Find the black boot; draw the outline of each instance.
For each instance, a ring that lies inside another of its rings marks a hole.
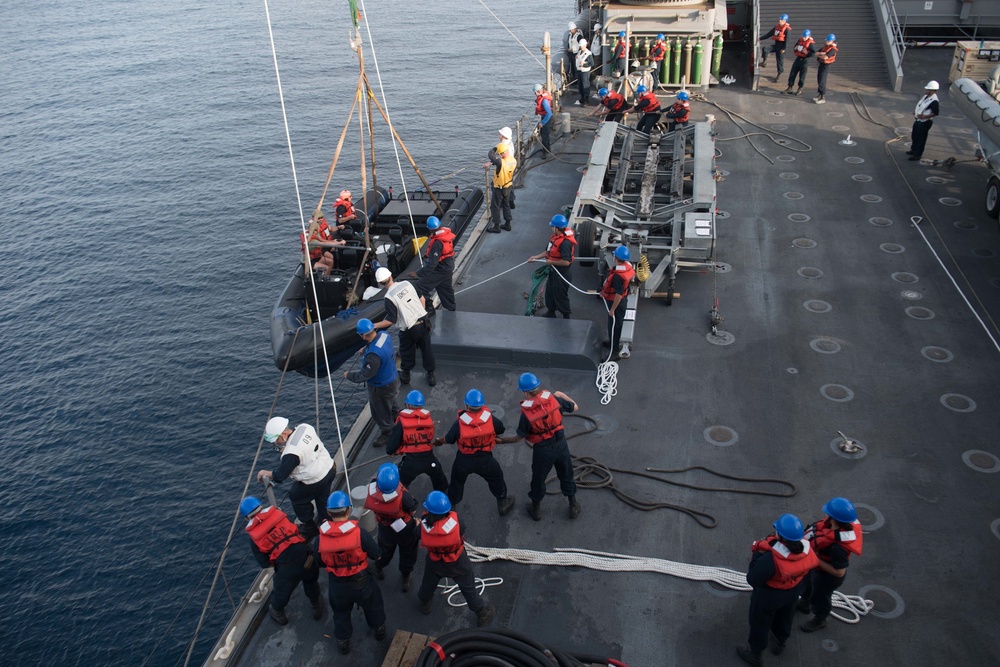
[[[268,612],[272,619],[274,619],[278,624],[283,626],[288,624],[288,619],[284,611],[285,610],[279,610],[273,607],[269,607]]]
[[[805,623],[801,624],[800,628],[803,632],[810,633],[826,627],[826,620],[815,616]]]
[[[384,624],[374,629],[374,635],[376,640],[383,640],[386,635],[386,628]]]
[[[409,385],[411,378],[411,372],[402,370],[399,373],[399,380],[402,385]]]
[[[350,651],[350,642],[349,638],[344,640],[338,640],[337,643],[338,648],[341,654],[348,654]]]
[[[485,627],[491,622],[495,615],[496,611],[495,606],[488,604],[477,613],[477,622],[479,627]]]
[[[738,656],[747,663],[755,667],[763,667],[763,661],[761,652],[752,651],[749,647],[739,646],[736,649]]]
[[[504,517],[512,509],[515,503],[515,499],[514,496],[508,496],[504,498],[497,499],[497,504],[499,515]]]
[[[793,85],[789,84],[784,93],[789,95],[794,94],[793,89]]]
[[[401,589],[404,593],[409,591],[412,584],[413,576],[412,572],[408,572],[403,574]]]
[[[430,615],[432,611],[433,601],[433,597],[431,600],[421,601],[420,606],[420,610],[422,614],[426,615]]]
[[[777,656],[782,654],[786,647],[786,642],[778,640],[776,636],[772,632],[771,637],[771,642],[770,649],[772,654]]]
[[[372,562],[370,567],[376,579],[380,580],[384,580],[385,576],[383,569],[377,562]]]
[[[433,371],[427,371],[427,382],[430,387],[436,386],[437,382],[435,375]]]
[[[512,231],[511,222],[507,221],[509,222],[506,222],[501,225],[501,229],[507,231]]]
[[[501,231],[500,227],[498,225],[492,224],[487,227],[485,231],[488,233],[500,233]]]
[[[569,519],[576,519],[579,515],[581,511],[581,507],[574,496],[568,496],[569,508]]]
[[[541,519],[540,504],[536,502],[532,502],[530,506],[527,507],[527,512],[532,519],[536,521],[540,521]]]
[[[324,602],[320,596],[316,600],[312,601],[313,617],[316,621],[322,619],[324,606]]]

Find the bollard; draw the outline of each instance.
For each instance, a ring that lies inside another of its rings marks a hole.
[[[374,513],[363,507],[368,495],[368,486],[357,486],[352,488],[350,494],[352,501],[352,510],[351,515],[357,520],[360,527],[364,530],[370,533],[374,533],[377,528],[376,521]]]
[[[560,114],[560,122],[562,127],[562,131],[564,135],[570,134],[571,130],[571,117],[570,113],[566,112]]]

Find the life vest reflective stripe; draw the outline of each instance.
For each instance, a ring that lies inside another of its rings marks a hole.
[[[644,107],[638,107],[640,111],[647,113],[653,113],[660,110],[660,102],[653,92],[649,91],[642,94],[638,99],[637,107],[642,101],[646,101],[649,103]]]
[[[378,523],[385,526],[389,526],[401,518],[406,524],[411,521],[412,515],[402,509],[402,501],[405,488],[400,482],[395,491],[389,494],[384,494],[379,490],[376,482],[370,482],[368,489],[368,495],[365,502],[364,507],[375,513]]]
[[[538,95],[536,97],[536,105],[535,114],[543,116],[547,113],[546,112],[543,107],[543,101],[548,101],[551,109],[553,98],[551,94],[547,91],[543,91]]]
[[[442,227],[435,232],[426,243],[425,252],[425,257],[429,256],[433,242],[438,241],[442,242],[442,250],[440,256],[441,261],[454,256],[454,246],[455,234],[450,228]]]
[[[824,64],[828,65],[835,62],[838,50],[836,45],[825,45],[820,49],[819,53],[827,55]]]
[[[838,531],[834,528],[831,519],[825,518],[816,524],[811,541],[820,559],[829,562],[831,558],[828,552],[829,547],[836,543],[842,546],[850,554],[862,556],[863,540],[862,525],[857,521],[853,522],[851,529]]]
[[[624,291],[622,295],[623,298],[629,294],[629,286],[636,273],[633,265],[629,262],[625,262],[621,264],[617,264],[607,277],[601,291],[601,296],[608,301],[613,301],[616,295],[612,286],[612,281],[615,276],[619,276],[624,283]]]
[[[299,424],[289,438],[282,449],[281,455],[296,455],[299,459],[299,463],[288,476],[293,480],[305,484],[313,484],[325,478],[333,466],[333,459],[315,431],[309,424]]]
[[[774,535],[754,543],[753,551],[762,552],[772,552],[775,568],[775,574],[765,583],[769,587],[780,590],[786,590],[791,589],[798,585],[811,570],[818,567],[819,561],[814,550],[808,540],[804,539],[799,542],[803,545],[803,551],[797,554],[793,553],[780,541]]]
[[[375,376],[368,380],[368,384],[374,387],[386,386],[394,381],[399,376],[396,369],[395,354],[391,337],[383,330],[378,333],[375,339],[367,346],[365,354],[374,353],[379,357],[380,366]]]
[[[414,326],[428,314],[420,302],[418,293],[411,283],[407,281],[397,281],[387,291],[385,297],[395,305],[397,313],[397,320],[400,330],[407,330]]]
[[[472,454],[491,451],[496,443],[496,435],[491,412],[484,407],[477,411],[460,411],[458,416],[459,436],[457,442],[459,452],[466,454]]]
[[[328,572],[340,577],[349,577],[364,571],[367,567],[367,555],[362,546],[360,529],[354,520],[337,521],[325,521],[320,528],[319,543],[319,555]]]
[[[785,42],[787,39],[787,33],[791,30],[791,26],[786,22],[784,25],[778,24],[775,27],[773,31],[773,39],[776,41]]]
[[[405,408],[398,413],[396,422],[402,425],[402,438],[397,453],[404,454],[425,452],[433,450],[433,445],[435,426],[432,418],[428,410]]]
[[[621,59],[625,58],[626,52],[626,43],[624,39],[619,39],[615,47],[614,56],[612,56],[616,59]]]
[[[923,114],[928,113],[933,102],[939,101],[936,94],[922,97],[917,104],[914,112],[915,120],[922,122],[926,122],[931,120],[930,118],[926,119],[920,119],[915,117]]]
[[[578,244],[573,231],[566,227],[562,234],[558,234],[554,233],[550,239],[546,252],[545,260],[558,261],[564,260],[562,253],[562,247],[564,243],[569,243],[571,247],[570,252],[570,261],[572,262],[575,257],[576,248]]]
[[[338,198],[334,203],[334,213],[339,224],[343,218],[348,218],[356,214],[356,209],[349,199]],[[342,217],[338,212],[341,205],[346,209]]]
[[[800,38],[795,45],[793,50],[796,56],[800,58],[804,58],[808,57],[809,48],[815,41],[810,37],[806,38]]]
[[[439,520],[431,527],[421,520],[421,534],[420,543],[428,552],[430,559],[435,561],[454,562],[458,560],[464,551],[464,545],[461,535],[457,514],[452,510],[447,516]]]
[[[282,510],[274,507],[269,507],[260,511],[250,520],[245,529],[250,538],[261,552],[267,554],[272,564],[291,545],[305,542],[294,524],[290,521]]]
[[[690,114],[690,102],[679,100],[671,106],[671,111],[675,113],[683,111],[683,115],[676,116],[672,119],[678,123],[685,123],[688,121]]]
[[[656,42],[650,52],[650,58],[655,62],[661,62],[665,56],[666,48],[664,43]]]
[[[533,445],[551,438],[564,428],[561,407],[557,398],[548,391],[542,391],[537,395],[521,403],[521,412],[529,421],[530,434],[526,436],[526,440]]]
[[[625,98],[619,93],[610,90],[601,103],[606,106],[609,111],[615,112],[624,108],[625,104]]]

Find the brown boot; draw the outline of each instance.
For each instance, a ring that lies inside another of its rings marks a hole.
[[[513,507],[515,503],[515,499],[514,496],[508,496],[504,498],[497,499],[498,512],[500,516],[506,516]]]

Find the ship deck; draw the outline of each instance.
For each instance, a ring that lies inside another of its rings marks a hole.
[[[969,122],[949,109],[946,86],[942,85],[942,118],[934,123],[925,158],[958,158],[952,170],[906,161],[908,132],[888,147],[896,128],[907,128],[924,79],[947,80],[948,60],[942,51],[910,51],[904,92],[861,93],[874,122],[866,122],[847,93],[834,88],[823,106],[768,90],[750,94],[743,85],[713,88],[708,98],[756,123],[802,142],[781,145],[753,136],[761,156],[722,111],[702,101],[693,104],[692,121],[715,113],[719,129],[718,273],[681,271],[673,306],[651,299],[639,304],[633,356],[620,362],[616,397],[602,406],[592,371],[455,360],[440,363],[436,388],[428,388],[418,365],[411,385],[424,391],[441,433],[448,428],[468,388],[482,389],[490,407],[513,431],[518,412],[517,374],[537,372],[545,387],[567,391],[599,428],[570,440],[571,452],[623,468],[704,466],[734,475],[786,479],[799,489],[791,499],[686,489],[620,474],[614,480],[628,494],[690,507],[714,516],[719,525],[706,529],[689,515],[666,508],[644,513],[619,501],[609,489],[582,489],[580,519],[568,520],[564,498],[552,495],[542,504],[543,520],[535,523],[524,513],[532,452],[522,444],[498,446],[496,454],[519,506],[502,518],[482,479],[471,477],[458,510],[472,544],[544,551],[574,547],[746,570],[751,542],[769,533],[772,522],[785,511],[816,521],[826,500],[842,494],[856,502],[866,531],[864,557],[853,559],[842,591],[874,600],[874,610],[854,626],[832,620],[825,630],[808,635],[795,630],[783,657],[764,656],[771,664],[996,664],[1000,659],[995,619],[1000,616],[997,490],[1000,352],[978,318],[996,338],[1000,304],[1000,232],[983,210],[986,170],[968,159],[975,138]],[[495,562],[478,565],[477,576],[504,579],[484,594],[499,610],[495,621],[560,649],[613,656],[632,666],[740,664],[733,647],[746,642],[749,594],[658,573],[604,573],[590,569]],[[380,583],[388,612],[389,639],[376,643],[356,610],[352,654],[338,655],[328,608],[322,624],[312,620],[302,592],[292,597],[289,625],[280,628],[265,616],[239,662],[246,665],[380,665],[397,628],[433,637],[475,624],[472,613],[437,602],[432,616],[421,616],[414,590],[401,594],[395,560]],[[457,290],[499,274],[545,248],[549,218],[573,201],[593,132],[583,130],[553,143],[559,158],[529,171],[517,198],[513,231],[484,237]],[[533,267],[527,265],[458,296],[460,311],[496,314],[503,347],[577,347],[562,321],[523,317]],[[600,299],[573,293],[573,318],[593,322],[597,332],[588,354],[597,363],[606,315]],[[354,485],[373,474],[383,453],[367,444],[359,459],[373,462],[353,472]],[[710,336],[709,313],[716,294],[727,340]],[[598,288],[596,269],[577,266],[573,281],[584,290]],[[864,444],[863,456],[837,452],[838,430]],[[690,484],[716,486],[718,481],[699,472],[679,476]],[[422,500],[431,487],[422,477],[410,489]],[[449,470],[455,448],[441,447],[438,455]],[[568,419],[568,433],[586,430],[585,420]],[[973,305],[963,301],[944,265]],[[491,326],[480,333],[489,347]],[[839,144],[850,133],[854,146]]]

